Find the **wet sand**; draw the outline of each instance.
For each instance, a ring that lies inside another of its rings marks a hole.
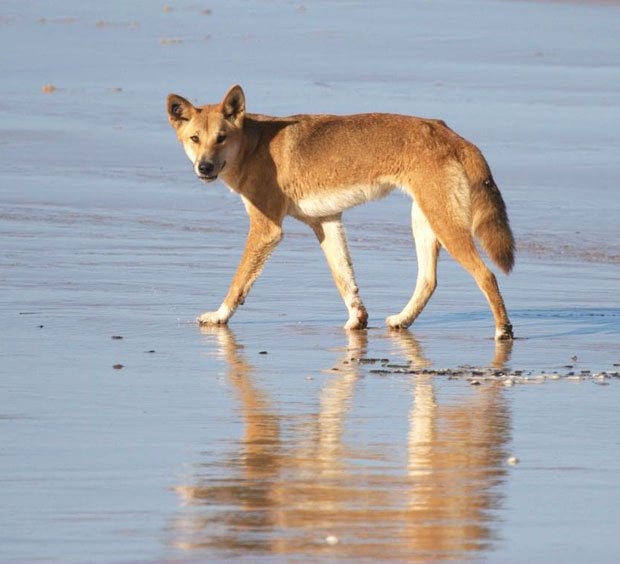
[[[7,562],[214,562],[230,559],[252,562],[376,561],[615,562],[620,549],[619,425],[620,289],[618,86],[617,7],[595,3],[481,2],[451,2],[352,6],[336,3],[171,3],[169,10],[145,1],[92,7],[85,4],[4,2],[0,20],[3,80],[0,86],[0,269],[1,345],[0,560]],[[240,254],[248,224],[241,203],[218,182],[205,187],[196,180],[164,117],[164,98],[171,90],[204,103],[220,96],[233,81],[244,84],[250,110],[265,113],[390,111],[440,117],[484,150],[507,202],[519,248],[515,273],[499,280],[518,337],[512,345],[494,343],[491,313],[474,283],[445,253],[440,260],[438,291],[409,332],[387,332],[382,321],[409,300],[416,274],[407,198],[397,194],[344,215],[358,281],[370,315],[369,331],[349,334],[340,328],[347,318],[317,244],[304,226],[287,220],[284,239],[229,328],[197,329],[194,316],[219,305]]]

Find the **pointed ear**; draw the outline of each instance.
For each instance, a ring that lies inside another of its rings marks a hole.
[[[169,94],[167,98],[167,105],[168,119],[172,126],[176,128],[183,122],[189,120],[195,108],[190,102],[182,97],[175,94]]]
[[[234,85],[227,92],[221,104],[222,112],[225,118],[239,127],[242,123],[245,111],[245,95],[240,85]]]

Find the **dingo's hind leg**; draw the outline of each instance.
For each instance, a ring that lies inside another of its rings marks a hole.
[[[349,315],[348,320],[344,326],[345,329],[364,329],[367,325],[368,315],[360,297],[357,285],[355,281],[351,260],[348,249],[345,232],[339,215],[327,218],[322,218],[309,224],[315,232],[325,256],[337,288],[347,308]]]
[[[512,328],[495,276],[482,260],[475,245],[470,227],[457,221],[447,222],[438,221],[433,223],[434,230],[441,244],[460,265],[471,274],[488,302],[494,318],[495,326],[495,340],[508,340],[513,338]]]
[[[406,328],[416,319],[430,299],[437,285],[436,270],[440,244],[428,220],[414,200],[412,206],[412,227],[418,263],[418,271],[415,289],[411,299],[399,314],[389,316],[386,320],[387,325],[392,328]]]
[[[489,303],[495,322],[495,340],[508,340],[513,339],[512,327],[495,276],[482,260],[475,246],[469,231],[465,231],[469,237],[457,237],[456,246],[452,240],[443,244],[448,251],[473,277]]]

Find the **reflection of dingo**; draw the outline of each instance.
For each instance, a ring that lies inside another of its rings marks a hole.
[[[506,445],[510,438],[511,417],[501,383],[497,382],[464,391],[455,402],[443,397],[432,374],[398,375],[398,405],[403,408],[403,392],[410,396],[407,432],[386,437],[383,427],[372,422],[375,404],[357,396],[368,374],[359,362],[352,362],[350,357],[365,358],[369,348],[369,331],[348,331],[347,341],[314,395],[304,389],[304,409],[298,410],[300,398],[284,398],[262,386],[268,373],[250,363],[234,333],[227,326],[202,326],[210,350],[215,342],[238,406],[233,408],[244,428],[238,438],[228,434],[223,451],[208,451],[187,465],[189,475],[174,487],[183,506],[170,524],[171,543],[190,557],[201,550],[202,562],[236,556],[242,561],[260,561],[260,555],[287,555],[282,561],[363,561],[432,562],[480,560],[492,551],[505,487]],[[410,331],[390,331],[390,349],[417,371],[431,363]],[[502,350],[510,341],[495,343]]]
[[[436,287],[436,264],[439,251],[442,246],[472,275],[490,304],[495,323],[495,339],[512,339],[512,329],[495,277],[480,258],[472,236],[477,237],[489,257],[505,272],[510,272],[514,261],[514,244],[504,202],[484,158],[478,148],[453,132],[442,121],[379,113],[344,116],[320,115],[298,115],[282,118],[245,113],[245,96],[240,86],[232,86],[219,104],[196,107],[179,95],[169,94],[167,104],[169,118],[199,178],[209,183],[219,177],[242,198],[250,219],[250,226],[244,253],[227,295],[217,311],[202,314],[197,320],[202,324],[224,324],[244,300],[270,254],[282,237],[282,221],[288,214],[309,225],[317,236],[349,314],[345,328],[358,329],[366,327],[368,316],[358,292],[340,216],[345,209],[379,198],[400,187],[413,198],[412,222],[418,261],[418,278],[413,296],[401,312],[385,319],[390,328],[408,327],[422,311]]]

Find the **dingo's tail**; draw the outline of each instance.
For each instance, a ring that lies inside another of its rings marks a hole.
[[[491,175],[490,174],[481,182],[472,182],[472,231],[480,242],[485,252],[498,267],[505,273],[509,273],[514,265],[515,241],[510,227],[505,204],[500,192]]]

